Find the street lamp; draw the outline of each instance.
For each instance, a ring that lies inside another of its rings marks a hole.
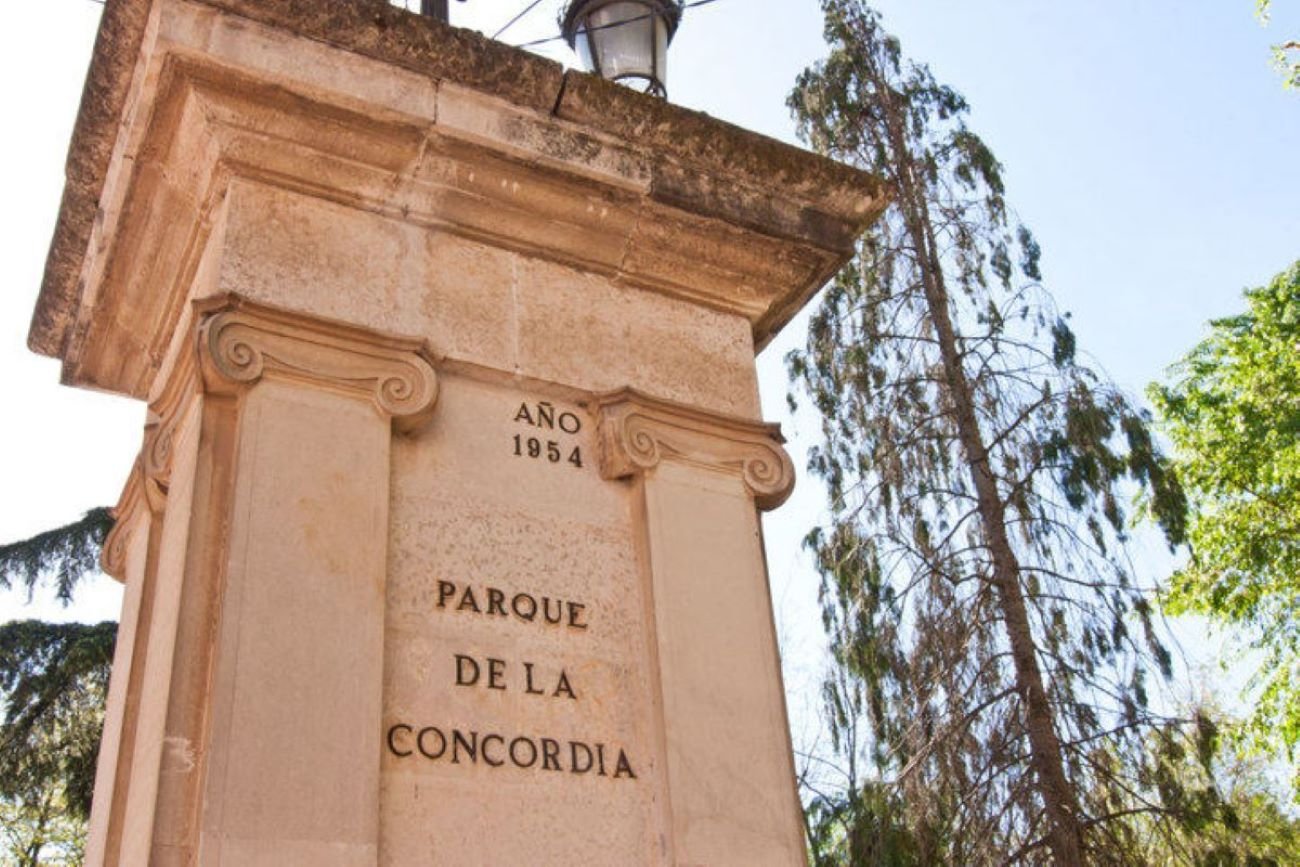
[[[590,70],[607,79],[642,88],[645,92],[661,97],[666,97],[666,52],[680,22],[683,6],[676,0],[570,0],[561,20],[562,33]]]

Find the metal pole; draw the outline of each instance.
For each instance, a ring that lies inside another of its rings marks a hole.
[[[449,22],[448,0],[421,0],[421,14],[425,16],[430,17],[445,23]]]

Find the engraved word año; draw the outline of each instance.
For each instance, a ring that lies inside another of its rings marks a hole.
[[[558,464],[562,461],[580,469],[583,465],[581,447],[565,440],[560,434],[577,435],[582,429],[581,419],[573,412],[557,410],[551,402],[541,401],[530,407],[528,402],[522,402],[513,419],[515,423],[541,430],[555,432],[551,438],[535,435],[515,434],[513,438],[513,455]]]

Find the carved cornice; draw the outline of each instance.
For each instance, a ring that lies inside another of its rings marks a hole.
[[[759,349],[853,252],[853,241],[886,204],[882,184],[861,172],[581,73],[373,1],[119,0],[106,10],[90,76],[96,98],[84,100],[71,152],[66,193],[29,339],[34,350],[64,359],[65,380],[140,397],[148,393],[173,334],[191,281],[209,243],[232,240],[213,235],[234,178],[270,185],[397,221],[562,263],[631,286],[746,318]]]
[[[137,458],[117,506],[113,509],[114,525],[106,537],[101,553],[100,564],[104,572],[120,582],[126,582],[127,554],[132,536],[140,516],[148,510],[146,483],[142,466],[142,458]]]
[[[654,468],[665,458],[738,473],[760,509],[775,509],[790,495],[795,478],[792,462],[782,445],[784,441],[778,424],[756,422],[731,416],[706,412],[695,408],[653,398],[629,388],[596,397],[595,402],[602,477],[609,479],[623,478]]]
[[[437,402],[438,384],[432,355],[422,340],[396,336],[247,301],[233,294],[195,302],[200,367],[206,391],[232,395],[266,377],[293,380],[369,398],[380,413],[392,419],[395,428],[406,433],[417,429],[429,419]]]

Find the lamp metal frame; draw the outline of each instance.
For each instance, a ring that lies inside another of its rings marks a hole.
[[[585,38],[588,55],[594,68],[592,72],[606,79],[621,83],[630,79],[645,82],[645,92],[663,98],[667,95],[666,84],[658,76],[659,69],[666,58],[657,57],[657,45],[652,35],[648,51],[652,72],[648,75],[641,73],[626,73],[612,77],[600,68],[600,55],[596,49],[597,32],[601,29],[612,29],[628,22],[592,29],[585,26],[590,15],[609,5],[622,2],[633,3],[645,7],[646,15],[663,20],[667,30],[667,43],[671,43],[681,20],[683,6],[676,0],[573,0],[568,5],[561,19],[561,32],[571,48],[577,49],[577,41],[579,37]]]

